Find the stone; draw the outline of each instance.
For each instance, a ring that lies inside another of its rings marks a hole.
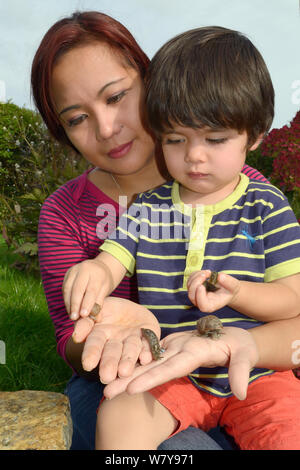
[[[69,401],[65,395],[59,393],[40,391],[23,390],[15,392],[0,392],[0,450],[67,450],[71,447],[72,433],[72,424]]]

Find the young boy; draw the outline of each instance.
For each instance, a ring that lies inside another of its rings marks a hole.
[[[254,150],[270,127],[273,119],[274,94],[271,80],[263,59],[251,42],[240,33],[219,27],[207,27],[193,30],[177,36],[161,48],[152,60],[147,85],[147,106],[150,125],[160,139],[167,167],[174,180],[157,189],[141,195],[121,218],[117,229],[101,247],[102,252],[98,258],[104,268],[99,290],[103,298],[111,293],[126,273],[137,273],[140,302],[155,314],[162,328],[162,336],[178,331],[190,330],[199,318],[212,311],[226,325],[248,329],[262,322],[295,316],[299,314],[300,227],[284,195],[276,188],[268,184],[252,181],[240,172],[244,164],[247,150]],[[231,394],[226,368],[199,368],[187,377],[172,381],[142,394],[130,396],[125,393],[101,404],[98,415],[96,447],[103,449],[154,449],[169,436],[192,425],[206,430],[220,423],[232,434],[241,449],[300,449],[300,428],[297,401],[300,395],[299,384],[291,373],[277,373],[264,369],[251,370],[247,399],[240,401]],[[207,293],[203,284],[212,271],[218,271],[218,290]]]

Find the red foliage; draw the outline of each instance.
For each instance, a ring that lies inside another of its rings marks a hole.
[[[273,158],[273,172],[270,178],[279,184],[283,191],[292,191],[297,188],[300,188],[300,112],[299,110],[289,126],[286,125],[279,129],[273,129],[264,140],[261,147],[262,155]]]

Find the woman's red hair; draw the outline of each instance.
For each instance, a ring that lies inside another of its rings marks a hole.
[[[149,59],[137,43],[132,35],[121,23],[107,15],[99,12],[89,11],[91,12],[76,12],[71,16],[63,19],[55,23],[48,31],[45,35],[37,51],[33,60],[31,74],[31,85],[34,102],[51,134],[60,142],[65,143],[74,148],[67,136],[60,122],[52,99],[51,86],[51,81],[53,68],[59,58],[64,54],[76,47],[93,42],[98,41],[107,44],[124,57],[127,62],[139,72],[142,78],[144,78],[149,64]]]

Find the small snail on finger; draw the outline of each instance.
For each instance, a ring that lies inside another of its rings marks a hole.
[[[212,271],[211,274],[211,276],[203,283],[206,288],[207,291],[210,292],[214,292],[220,288],[216,286],[218,278],[218,272],[214,271]]]

